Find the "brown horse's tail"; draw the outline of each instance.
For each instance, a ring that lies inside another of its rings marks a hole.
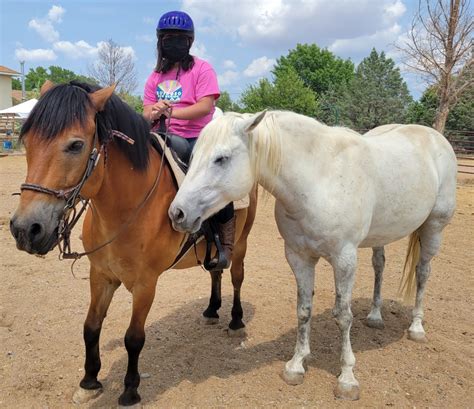
[[[403,301],[408,304],[412,301],[416,293],[416,266],[420,257],[420,241],[419,230],[415,230],[410,236],[403,272],[398,292],[399,296],[403,296]]]

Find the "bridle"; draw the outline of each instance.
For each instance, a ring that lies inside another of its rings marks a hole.
[[[89,199],[82,197],[80,193],[84,185],[96,167],[99,161],[102,152],[104,152],[104,157],[107,157],[106,147],[111,138],[103,142],[98,149],[96,146],[99,140],[98,133],[97,118],[96,116],[94,139],[84,173],[79,182],[75,185],[66,189],[51,189],[38,184],[30,183],[23,183],[20,187],[20,191],[28,190],[53,196],[59,199],[64,199],[66,203],[63,209],[63,215],[58,227],[58,239],[57,244],[60,253],[58,258],[77,260],[86,255],[92,254],[110,244],[133,222],[140,211],[144,206],[155,190],[159,183],[162,173],[165,151],[163,148],[159,172],[151,188],[143,200],[129,219],[124,223],[120,227],[116,234],[110,239],[100,245],[89,251],[79,253],[71,251],[70,237],[73,229],[86,209],[89,203]],[[115,130],[111,130],[109,135],[120,138],[133,145],[135,141],[120,131]],[[77,212],[76,205],[81,202],[81,209]],[[168,128],[171,118],[171,111],[168,118]],[[166,148],[167,133],[165,131],[165,148]]]

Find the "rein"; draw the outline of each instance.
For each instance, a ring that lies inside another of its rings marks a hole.
[[[140,204],[135,210],[131,217],[124,223],[120,227],[116,234],[110,239],[100,245],[89,251],[81,252],[75,252],[71,251],[70,237],[73,229],[89,204],[89,199],[84,199],[80,194],[83,187],[97,165],[99,161],[102,151],[107,156],[106,144],[108,141],[102,144],[98,150],[95,146],[98,140],[97,122],[94,137],[93,147],[89,156],[85,171],[79,183],[72,187],[65,189],[59,190],[47,188],[38,184],[28,183],[24,183],[20,186],[20,190],[29,190],[40,193],[51,195],[57,198],[66,200],[63,216],[59,223],[57,244],[60,253],[59,259],[72,259],[76,261],[86,255],[90,255],[112,243],[134,221],[153,193],[158,185],[162,174],[164,160],[165,150],[163,149],[159,171],[152,186]],[[117,130],[112,130],[109,134],[120,138],[132,145],[136,142],[123,133]],[[82,208],[77,212],[76,205],[81,201]],[[171,108],[167,122],[168,128],[171,118]],[[165,143],[168,137],[165,131]]]

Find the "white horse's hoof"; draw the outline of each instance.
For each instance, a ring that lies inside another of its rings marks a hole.
[[[408,339],[409,339],[418,343],[427,343],[428,341],[428,340],[425,333],[423,332],[408,331]]]
[[[284,381],[289,385],[293,386],[302,384],[304,380],[304,371],[303,373],[299,372],[291,372],[286,370],[286,367],[282,372],[281,376]]]
[[[205,325],[215,325],[219,323],[219,318],[213,318],[202,316],[201,319],[201,323]]]
[[[353,385],[345,383],[338,382],[334,390],[334,394],[337,399],[354,401],[355,400],[359,400],[360,396],[360,389],[358,385]]]
[[[227,333],[228,331],[228,336],[232,338],[243,338],[247,337],[247,333],[245,327],[234,330],[230,329],[232,328],[228,328]]]
[[[79,387],[74,393],[72,399],[74,404],[83,404],[88,402],[98,397],[103,391],[103,389],[101,388],[89,390]]]
[[[368,327],[378,329],[384,329],[385,327],[384,323],[382,320],[378,319],[374,319],[367,317],[366,321],[365,322]]]

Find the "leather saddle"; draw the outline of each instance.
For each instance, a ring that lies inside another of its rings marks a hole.
[[[194,246],[204,238],[206,241],[206,255],[203,263],[205,270],[212,271],[223,270],[222,266],[226,265],[225,255],[218,232],[218,222],[211,218],[203,222],[200,230],[194,234],[186,235],[185,239],[175,259],[170,268],[177,264],[188,252]],[[159,154],[164,156],[170,168],[176,184],[178,190],[189,167],[189,163],[192,153],[192,149],[189,143],[179,136],[159,131],[156,133],[151,131],[151,142],[153,147],[157,150]],[[217,264],[211,268],[210,263],[212,256],[211,254],[213,245],[216,249],[216,256],[218,260]],[[200,259],[197,264],[201,264]]]

